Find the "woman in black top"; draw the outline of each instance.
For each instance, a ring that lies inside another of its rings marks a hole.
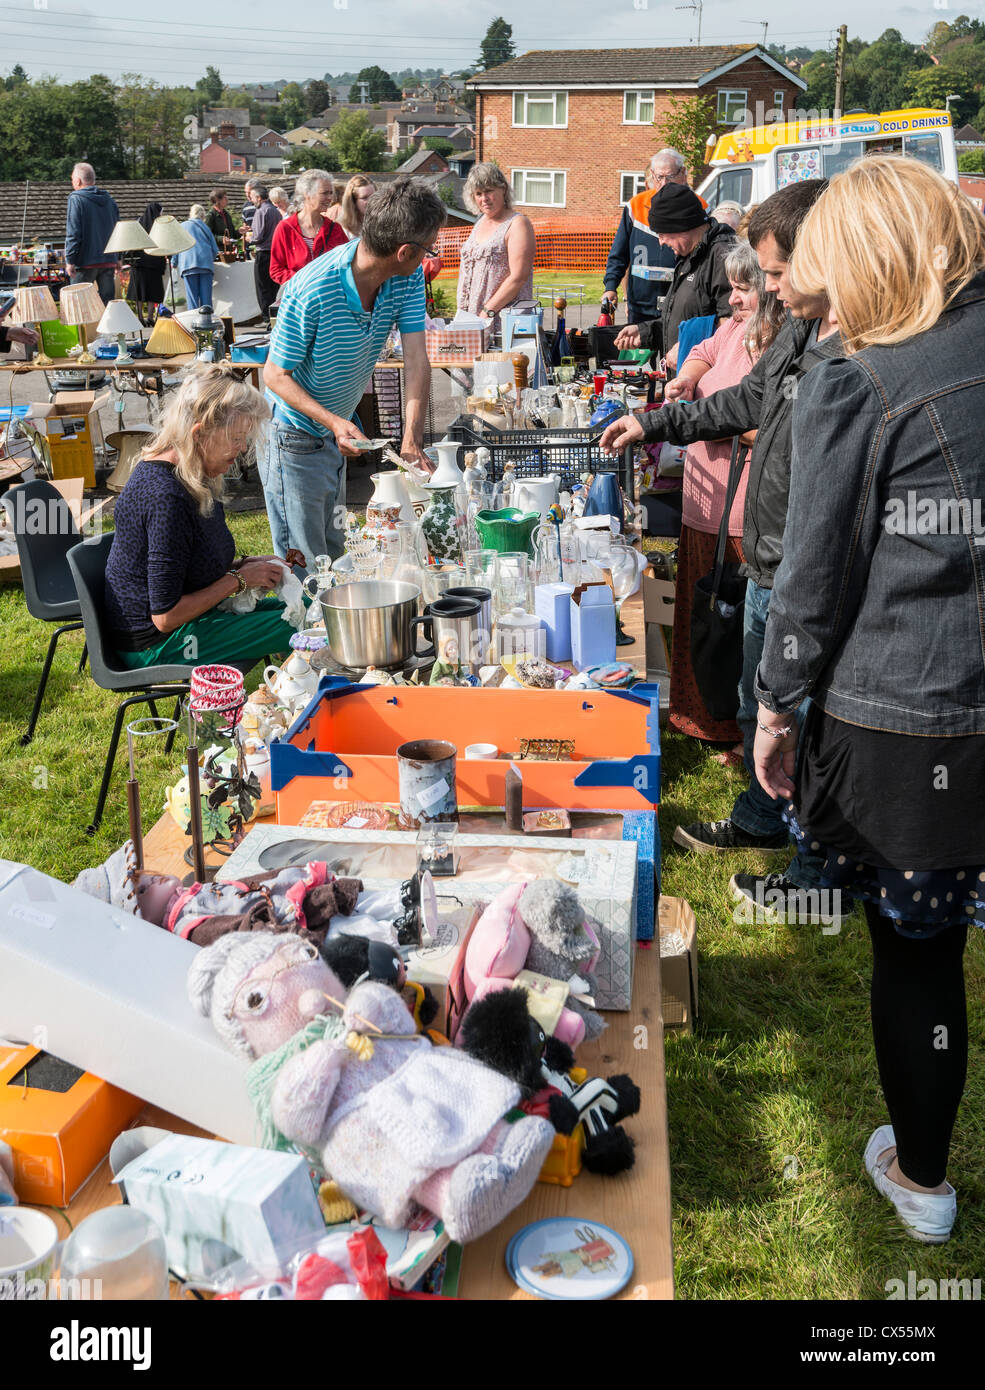
[[[127,667],[137,668],[160,663],[196,664],[249,661],[287,650],[294,629],[283,619],[284,605],[277,598],[262,598],[251,613],[220,611],[218,604],[248,587],[268,591],[283,578],[283,565],[273,556],[235,558],[235,543],[224,517],[221,480],[236,459],[255,444],[270,412],[260,393],[238,380],[228,363],[198,368],[186,378],[167,409],[160,429],[131,475],[114,508],[115,533],[106,568],[105,600],[108,622],[118,651]]]
[[[151,255],[144,251],[137,251],[133,257],[128,298],[135,303],[137,316],[147,327],[153,323],[155,307],[164,299],[164,281],[165,257]],[[162,214],[163,208],[159,202],[149,202],[138,219],[139,225],[149,234],[156,219]]]

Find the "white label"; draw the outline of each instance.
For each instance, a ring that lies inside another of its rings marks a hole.
[[[417,794],[417,798],[422,808],[427,809],[442,800],[449,791],[449,783],[443,778]]]
[[[7,909],[9,916],[19,919],[34,925],[49,929],[55,925],[55,916],[26,905],[14,904]]]
[[[354,816],[346,820],[344,824],[346,828],[354,828],[359,829],[363,828],[369,823],[368,819],[360,816]]]

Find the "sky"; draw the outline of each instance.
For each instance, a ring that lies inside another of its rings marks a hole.
[[[134,18],[136,10],[150,11],[148,1],[103,0],[0,0],[0,74],[19,61],[32,78],[48,73],[73,82],[100,71],[117,80],[124,72],[138,72],[165,85],[192,85],[210,63],[217,66],[228,85],[282,79],[299,81],[377,64],[388,70],[439,67],[450,73],[477,60],[480,42],[491,20],[500,14],[511,24],[518,53],[536,49],[680,46],[697,40],[697,0],[684,7],[655,0],[477,0],[295,0],[279,8],[264,0],[236,0],[229,5],[204,6],[200,0],[175,0],[152,8],[160,18]],[[937,20],[952,20],[959,14],[985,16],[985,0],[933,0],[896,6],[888,0],[855,0],[840,11],[761,0],[706,0],[701,15],[701,43],[762,42],[764,21],[769,42],[814,48],[832,45],[839,22],[849,22],[849,36],[871,40],[891,26],[918,43]]]

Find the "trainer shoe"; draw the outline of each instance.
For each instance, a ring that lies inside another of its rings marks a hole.
[[[747,905],[759,913],[761,919],[793,925],[821,925],[827,934],[839,933],[843,919],[850,914],[842,911],[840,890],[822,887],[807,889],[787,878],[781,872],[764,875],[740,874],[733,875],[729,884],[734,900]]]
[[[893,1204],[903,1225],[911,1236],[924,1243],[941,1244],[949,1239],[956,1216],[956,1191],[948,1182],[946,1194],[932,1194],[913,1191],[889,1179],[887,1173],[896,1156],[895,1137],[892,1126],[885,1125],[874,1131],[867,1144],[864,1158],[865,1166],[877,1190]]]
[[[674,842],[683,847],[700,853],[721,852],[749,849],[772,853],[790,849],[789,835],[785,831],[773,836],[762,836],[751,834],[738,827],[729,819],[708,823],[702,822],[676,828],[673,836]]]

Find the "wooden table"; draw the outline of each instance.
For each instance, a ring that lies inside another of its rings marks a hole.
[[[584,1222],[600,1221],[626,1237],[635,1257],[634,1275],[619,1299],[673,1299],[673,1273],[670,1180],[662,1022],[660,1015],[659,933],[651,946],[637,948],[631,1010],[605,1013],[608,1027],[599,1039],[578,1048],[578,1063],[594,1075],[629,1073],[642,1088],[642,1111],[625,1124],[636,1143],[636,1164],[629,1174],[607,1179],[583,1171],[570,1188],[538,1183],[526,1201],[499,1227],[464,1249],[459,1296],[466,1299],[524,1300],[532,1297],[519,1289],[507,1274],[504,1257],[508,1241],[521,1227],[546,1217],[566,1215]],[[161,873],[187,874],[183,852],[190,843],[169,815],[164,815],[144,837],[144,863]],[[119,1203],[118,1189],[112,1184],[108,1162],[104,1162],[67,1209],[74,1224],[92,1211]],[[621,658],[635,661],[643,659],[643,613],[639,594],[624,605],[623,622],[635,645],[620,649]],[[197,1135],[203,1132],[150,1106],[136,1121]]]

